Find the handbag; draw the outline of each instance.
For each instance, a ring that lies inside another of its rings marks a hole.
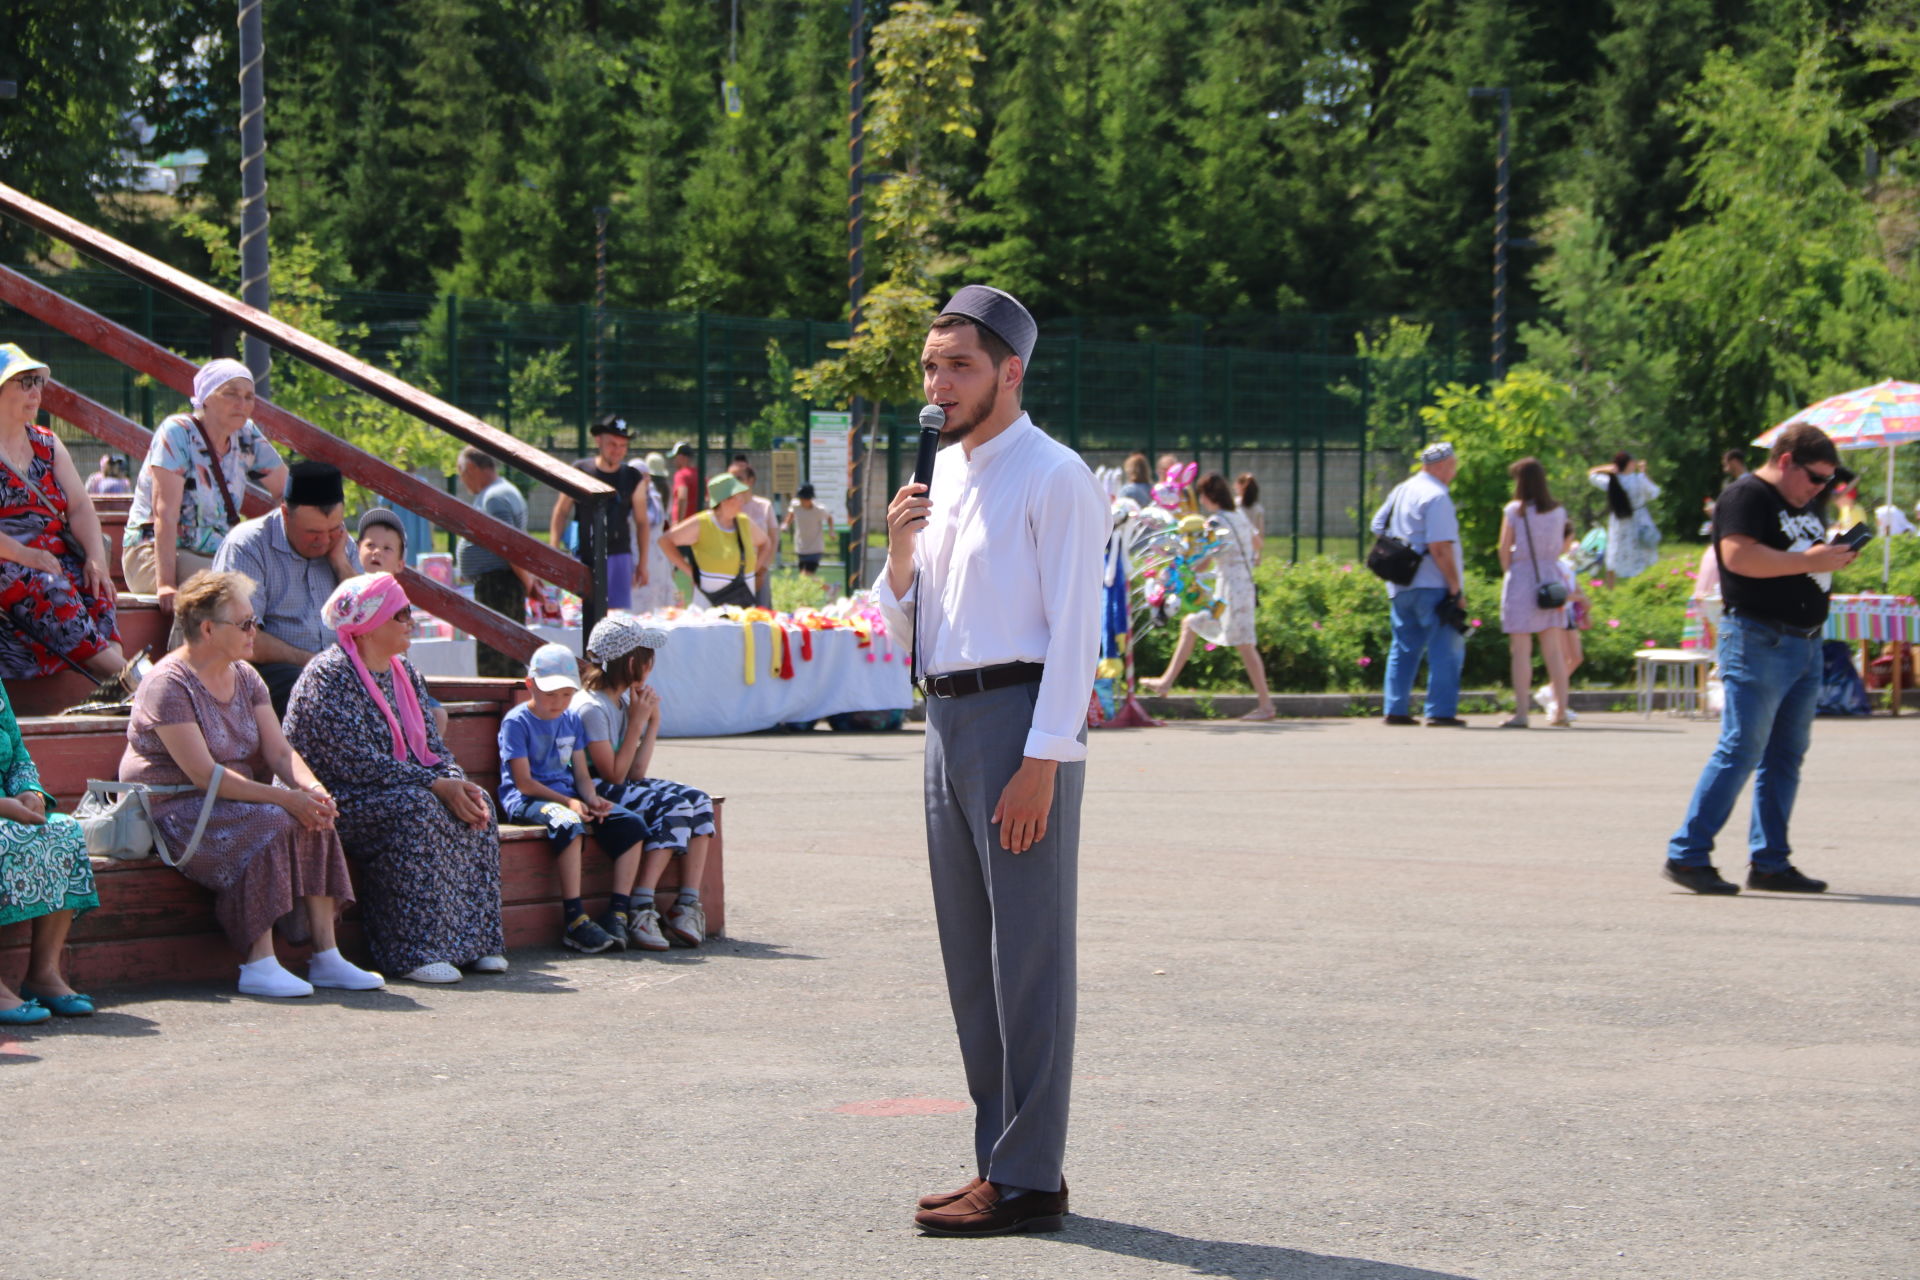
[[[1533,542],[1526,505],[1522,502],[1518,513],[1520,522],[1528,542],[1530,559],[1536,578],[1536,605],[1543,609],[1554,609],[1564,607],[1570,594],[1565,583],[1557,577],[1551,581],[1542,580]]]
[[[83,832],[88,854],[123,861],[139,861],[156,854],[165,865],[177,869],[184,866],[197,851],[212,814],[225,767],[215,763],[196,825],[185,847],[174,857],[151,813],[151,796],[180,794],[200,790],[192,785],[159,785],[88,779],[87,791],[73,815]]]
[[[1391,584],[1404,587],[1411,584],[1426,553],[1414,550],[1411,544],[1391,534],[1392,519],[1403,491],[1403,485],[1396,488],[1384,522],[1384,531],[1376,535],[1375,543],[1366,558],[1366,568],[1376,576]]]
[[[715,606],[734,606],[751,609],[757,601],[754,587],[746,581],[744,569],[746,554],[745,540],[736,519],[734,530],[739,547],[739,562],[741,566],[729,582],[714,590],[703,589],[699,584],[700,568],[691,546],[686,549],[687,558],[694,568],[694,587]]]

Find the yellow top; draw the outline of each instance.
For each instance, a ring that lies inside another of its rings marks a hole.
[[[737,537],[722,528],[709,510],[699,514],[698,536],[690,549],[700,572],[702,589],[722,587],[738,573],[750,578],[756,573],[756,551],[751,519],[743,512],[736,516]]]

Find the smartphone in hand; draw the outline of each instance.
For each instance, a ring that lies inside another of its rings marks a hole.
[[[1836,543],[1848,546],[1858,554],[1874,537],[1873,531],[1863,521],[1843,532],[1836,535],[1834,539]]]

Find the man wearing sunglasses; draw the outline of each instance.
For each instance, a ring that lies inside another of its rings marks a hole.
[[[1826,527],[1817,502],[1834,481],[1838,460],[1833,442],[1815,426],[1800,424],[1781,432],[1767,464],[1727,486],[1715,506],[1712,532],[1726,611],[1718,639],[1718,661],[1726,695],[1720,738],[1694,792],[1685,820],[1670,841],[1664,875],[1699,894],[1737,894],[1740,887],[1722,878],[1710,861],[1714,843],[1749,776],[1754,776],[1747,888],[1817,894],[1828,887],[1792,866],[1787,830],[1822,682],[1821,646],[1833,573],[1855,559],[1853,548],[1823,541]]]

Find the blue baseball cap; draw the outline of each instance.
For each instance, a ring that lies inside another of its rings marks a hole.
[[[544,692],[552,692],[564,688],[581,689],[577,658],[567,646],[557,643],[548,643],[539,647],[530,658],[527,671],[536,688]]]

